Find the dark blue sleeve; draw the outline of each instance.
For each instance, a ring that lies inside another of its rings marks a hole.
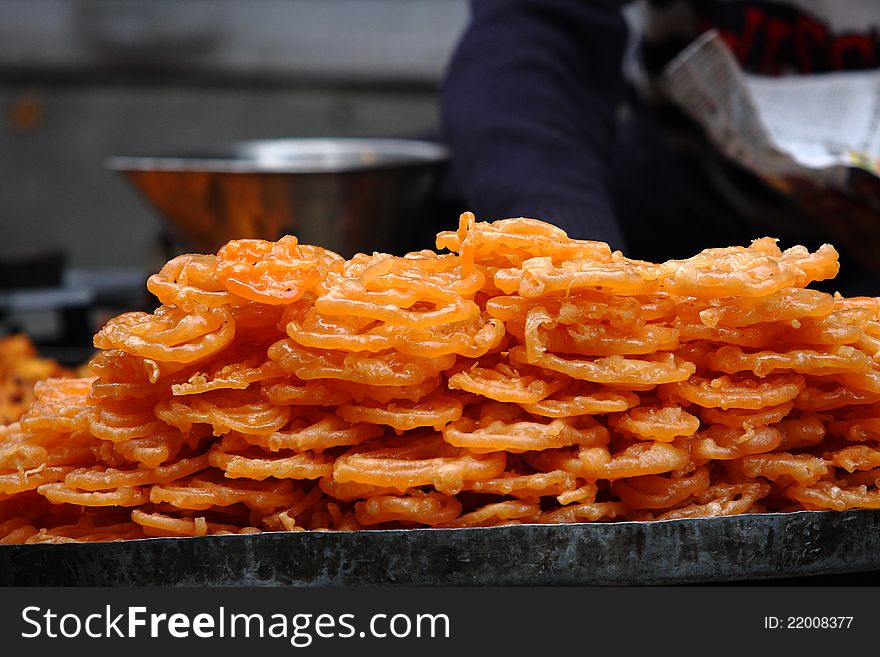
[[[512,216],[528,216],[544,219],[564,228],[572,237],[609,241],[615,248],[623,248],[623,239],[613,213],[609,190],[615,116],[624,94],[622,62],[628,32],[618,3],[595,0],[472,0],[472,20],[460,42],[450,64],[442,90],[441,112],[444,135],[453,150],[452,175],[478,219],[491,220]]]

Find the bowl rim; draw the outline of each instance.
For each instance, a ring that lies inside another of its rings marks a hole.
[[[173,154],[143,155],[113,155],[106,160],[106,168],[123,173],[164,171],[169,172],[240,173],[279,173],[320,174],[395,169],[441,164],[449,159],[449,149],[441,143],[420,139],[382,138],[286,138],[237,141],[205,149]],[[294,152],[320,157],[307,161],[286,161],[280,154]],[[351,156],[371,152],[375,159],[357,159]]]

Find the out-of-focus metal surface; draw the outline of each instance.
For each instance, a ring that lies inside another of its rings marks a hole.
[[[109,166],[114,169],[127,172],[136,171],[199,171],[233,173],[279,173],[302,174],[343,173],[358,171],[382,170],[430,165],[445,161],[449,155],[447,149],[437,143],[407,139],[332,138],[304,138],[300,139],[276,139],[245,141],[222,147],[183,154],[149,157],[117,156],[110,159]]]
[[[647,585],[718,582],[880,571],[880,511],[805,512],[666,521],[513,526],[493,528],[274,533],[179,539],[149,539],[118,543],[0,546],[0,583],[7,585],[282,585],[305,586],[348,585]]]
[[[286,139],[243,142],[215,150],[155,157],[113,157],[108,166],[123,173],[186,240],[198,250],[212,252],[233,238],[260,238],[274,240],[286,233],[296,234],[301,242],[323,246],[350,258],[354,253],[393,250],[410,226],[431,207],[442,166],[449,156],[445,147],[430,142],[401,139]]]

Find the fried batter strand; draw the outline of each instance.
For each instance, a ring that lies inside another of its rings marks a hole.
[[[834,247],[782,249],[769,237],[741,246],[707,249],[690,258],[653,264],[627,258],[604,243],[571,239],[558,227],[524,217],[484,223],[464,212],[457,230],[438,234],[436,248],[403,255],[359,254],[348,260],[288,235],[277,240],[235,239],[214,255],[186,254],[172,259],[146,282],[161,304],[154,313],[132,312],[113,318],[97,333],[89,378],[72,378],[36,359],[33,369],[20,364],[36,355],[15,338],[0,345],[0,477],[0,543],[98,541],[280,531],[486,527],[516,524],[671,520],[772,511],[880,508],[880,298],[848,299],[806,287],[837,275]],[[8,381],[26,384],[25,393],[7,393]]]

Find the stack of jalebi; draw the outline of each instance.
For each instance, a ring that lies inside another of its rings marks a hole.
[[[96,336],[91,379],[52,379],[37,385],[34,408],[0,433],[0,541],[8,543],[81,541],[273,531],[486,526],[511,524],[694,518],[744,513],[880,507],[880,298],[843,298],[805,287],[838,273],[834,248],[780,250],[768,237],[744,247],[709,249],[689,259],[656,264],[628,259],[602,243],[571,240],[558,228],[527,218],[479,224],[466,212],[457,231],[439,234],[436,252],[358,255],[349,260],[286,236],[277,242],[237,239],[213,255],[184,255],[172,260],[146,284],[163,305],[154,313],[129,312],[111,320]]]
[[[34,344],[23,334],[15,334],[0,339],[0,426],[15,421],[30,407],[34,400],[33,388],[36,382],[52,377],[72,376],[73,372],[66,369],[53,359],[41,358]]]

